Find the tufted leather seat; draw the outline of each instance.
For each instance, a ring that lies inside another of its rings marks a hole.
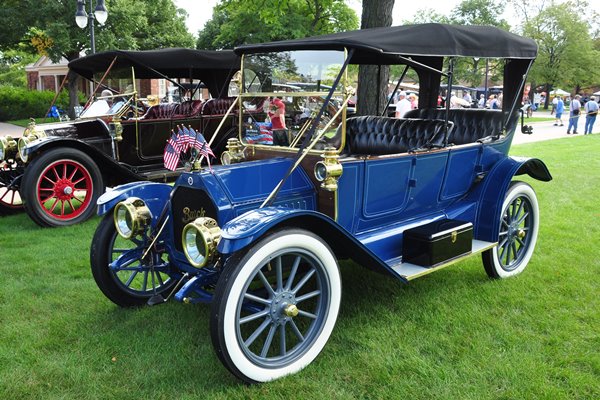
[[[364,154],[377,155],[403,153],[420,148],[429,143],[439,145],[443,139],[444,121],[440,120],[406,119],[399,119],[387,117],[371,116],[361,116],[346,119],[346,154]],[[452,123],[450,123],[450,131],[452,131]]]
[[[162,104],[155,105],[150,107],[141,119],[167,119],[171,118],[175,115],[178,114],[180,105],[179,103],[160,103]]]
[[[234,98],[225,98],[221,99],[210,99],[205,102],[202,108],[202,115],[224,115],[235,100]]]
[[[500,134],[502,131],[504,120],[504,115],[501,110],[465,109],[449,109],[449,121],[454,122],[454,128],[449,137],[448,142],[458,145],[473,143],[482,138]],[[415,118],[443,120],[445,117],[445,109],[438,109],[431,108],[427,109],[417,109],[409,111],[405,114],[405,118]]]
[[[174,117],[193,117],[199,115],[201,111],[204,103],[200,100],[188,100],[190,101],[185,101],[181,103]]]

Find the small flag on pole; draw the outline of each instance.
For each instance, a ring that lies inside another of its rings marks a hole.
[[[198,150],[199,150],[200,154],[205,156],[208,160],[209,156],[215,157],[215,156],[204,137],[200,132],[196,132],[193,128],[189,128],[190,137],[193,137],[192,146]]]
[[[180,157],[181,149],[178,136],[174,131],[167,142],[164,152],[163,159],[165,168],[174,171],[177,167]]]

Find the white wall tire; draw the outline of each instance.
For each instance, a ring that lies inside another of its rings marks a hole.
[[[313,361],[321,351],[332,333],[337,317],[341,300],[341,281],[336,259],[327,244],[314,234],[298,229],[286,229],[265,237],[242,256],[229,258],[217,285],[211,311],[211,337],[216,353],[225,366],[237,377],[249,383],[265,382],[298,372]],[[293,307],[297,307],[298,315],[293,315]],[[270,290],[264,283],[269,282]]]
[[[483,253],[482,257],[486,273],[492,278],[507,278],[521,273],[525,268],[530,260],[536,245],[539,227],[539,206],[535,192],[529,184],[515,180],[510,186],[506,194],[502,207],[500,219],[498,246]]]

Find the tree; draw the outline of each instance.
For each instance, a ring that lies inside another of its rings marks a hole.
[[[389,74],[389,67],[384,66],[360,65],[359,70],[357,97],[357,112],[362,115],[378,115],[382,113],[387,101]],[[392,12],[394,4],[394,0],[363,0],[363,6],[361,22],[361,29],[380,27],[389,27],[392,23]]]
[[[589,67],[594,65],[600,54],[594,47],[594,42],[590,35],[590,26],[586,21],[581,20],[579,11],[582,3],[574,3],[569,1],[561,4],[551,2],[550,6],[544,9],[538,14],[527,21],[524,26],[524,34],[534,39],[538,43],[539,49],[538,57],[530,73],[533,80],[544,83],[547,92],[559,85],[568,85],[574,92],[578,92],[580,88],[597,82],[600,76],[596,69]],[[548,107],[548,96],[545,107]]]
[[[224,0],[214,8],[212,19],[208,21],[198,35],[197,48],[204,49],[216,49],[231,48],[244,43],[256,43],[304,37],[356,29],[358,25],[358,19],[354,11],[341,0]]]
[[[63,57],[69,61],[79,58],[81,53],[89,49],[90,44],[89,31],[77,27],[74,20],[75,2],[63,0],[54,1],[8,0],[7,6],[3,6],[0,15],[0,26],[15,26],[16,31],[12,33],[3,32],[0,36],[0,47],[5,48],[15,47],[19,41],[27,42],[41,54],[47,54],[55,63]],[[106,5],[110,14],[105,26],[95,26],[97,51],[112,49],[152,49],[171,46],[192,47],[194,42],[192,35],[188,33],[185,27],[185,12],[176,8],[171,0],[108,0]],[[71,115],[74,106],[77,105],[77,88],[78,76],[70,71],[68,75]]]

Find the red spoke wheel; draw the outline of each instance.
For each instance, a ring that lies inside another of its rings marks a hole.
[[[79,150],[62,148],[50,150],[34,160],[26,169],[23,185],[23,190],[26,210],[31,218],[41,226],[62,226],[75,224],[86,220],[94,214],[96,200],[104,190],[101,174],[97,166],[89,156]]]
[[[0,165],[0,216],[17,213],[23,209],[23,203],[19,191],[19,184],[22,173],[22,168],[12,166],[5,162],[1,162]]]

